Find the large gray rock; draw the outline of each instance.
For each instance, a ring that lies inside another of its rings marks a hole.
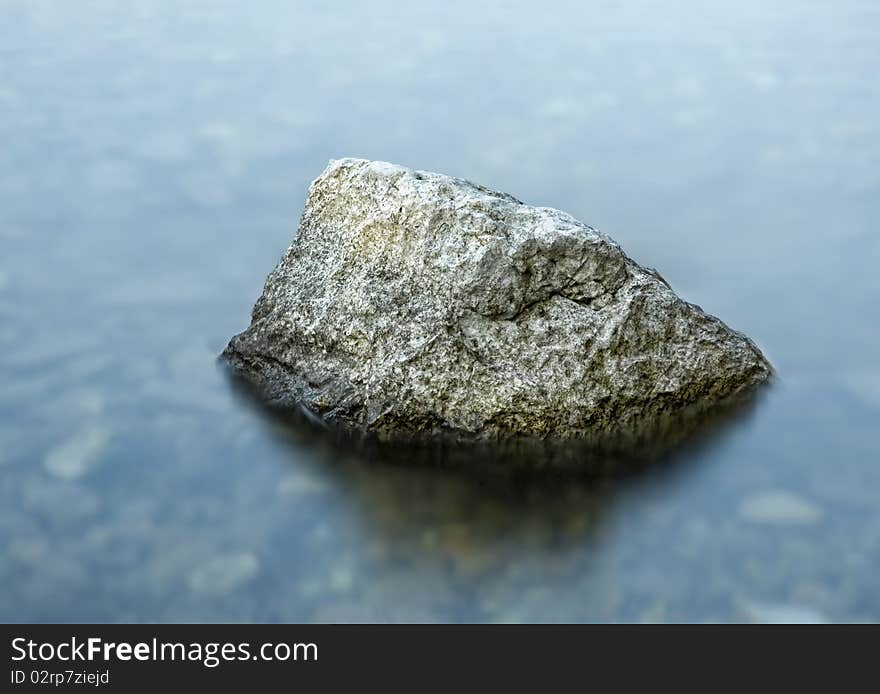
[[[253,311],[251,326],[231,340],[223,355],[272,401],[299,406],[323,418],[387,436],[447,432],[478,438],[514,434],[595,437],[612,432],[643,429],[684,411],[703,411],[716,402],[750,390],[771,376],[771,366],[752,341],[676,295],[657,271],[636,264],[606,235],[555,209],[528,206],[512,197],[463,180],[379,162],[343,158],[332,162],[311,186],[297,236],[267,280]]]

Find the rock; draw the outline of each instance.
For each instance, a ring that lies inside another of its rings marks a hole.
[[[806,525],[818,522],[822,516],[822,510],[804,499],[794,494],[779,490],[772,490],[767,492],[756,493],[744,499],[739,508],[739,516],[748,522],[767,524]]]
[[[704,409],[717,401],[751,390],[771,375],[771,366],[752,341],[676,295],[658,272],[634,263],[610,237],[560,211],[526,205],[512,197],[463,180],[374,161],[344,159],[332,161],[311,187],[297,235],[268,280],[253,310],[250,327],[230,341],[223,356],[274,404],[295,405],[323,419],[389,437],[450,431],[462,437],[492,438],[513,434],[585,437],[649,425],[676,411]]]

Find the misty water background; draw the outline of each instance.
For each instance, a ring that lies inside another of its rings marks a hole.
[[[0,621],[875,621],[880,619],[880,321],[880,77],[880,5],[872,1],[582,2],[76,2],[0,1]],[[511,487],[440,469],[384,464],[341,453],[266,415],[237,394],[215,360],[231,335],[242,330],[265,279],[294,234],[309,181],[340,155],[375,158],[472,179],[534,204],[558,207],[612,235],[634,259],[659,269],[677,292],[754,338],[778,369],[779,381],[748,415],[670,461],[619,481]]]

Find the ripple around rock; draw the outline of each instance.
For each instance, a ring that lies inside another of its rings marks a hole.
[[[346,159],[333,161],[311,186],[298,234],[267,281],[254,308],[250,328],[231,340],[223,355],[274,402],[303,406],[329,420],[392,438],[451,431],[465,437],[492,438],[515,434],[589,437],[611,431],[649,426],[670,412],[709,407],[725,397],[749,391],[770,377],[772,369],[753,341],[679,298],[657,271],[637,265],[610,237],[558,210],[526,205],[515,198],[463,180],[374,161]]]
[[[755,523],[803,525],[812,524],[821,520],[822,514],[821,509],[803,498],[789,492],[777,490],[773,490],[754,494],[744,499],[739,508],[739,514],[742,519]]]

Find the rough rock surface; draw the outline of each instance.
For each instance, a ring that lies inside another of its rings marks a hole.
[[[715,402],[752,389],[770,376],[772,368],[753,342],[696,306],[679,299],[658,272],[635,263],[606,235],[556,209],[527,206],[512,197],[463,180],[374,161],[343,159],[333,161],[311,186],[298,234],[271,275],[253,309],[251,326],[231,340],[223,355],[273,402],[301,406],[320,417],[384,435],[407,435],[450,431],[464,436],[490,437],[515,434],[587,437],[646,427],[672,413],[704,409]]]

